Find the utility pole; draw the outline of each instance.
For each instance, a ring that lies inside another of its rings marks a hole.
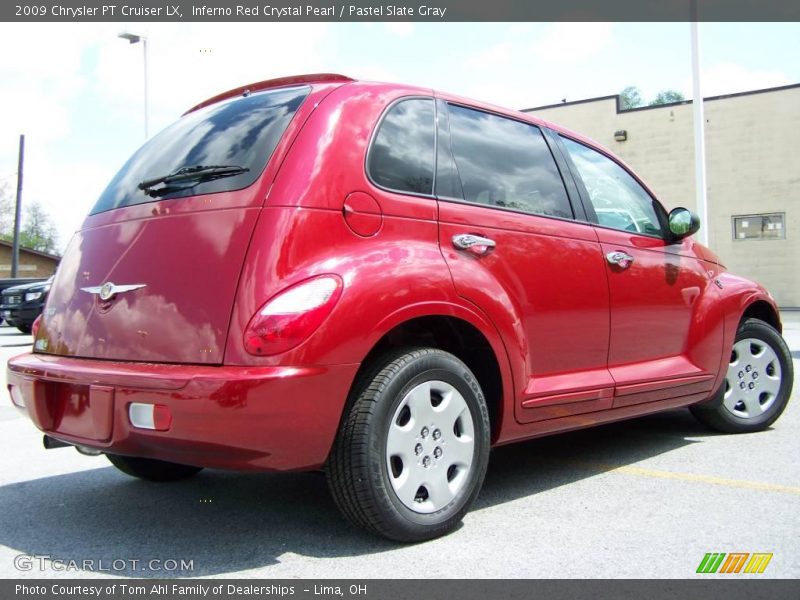
[[[127,40],[131,44],[142,43],[143,51],[144,81],[144,122],[145,140],[149,139],[149,111],[148,88],[148,56],[147,37],[127,32],[123,32],[118,35],[119,38]]]
[[[19,238],[20,232],[21,210],[23,179],[24,153],[24,146],[25,138],[24,134],[20,134],[19,141],[18,167],[17,176],[17,188],[15,214],[12,254],[11,277],[16,278],[18,274],[19,260]]]
[[[699,29],[697,7],[697,0],[692,0],[691,7],[692,12],[691,33],[692,59],[693,104],[695,166],[696,208],[701,224],[698,238],[703,245],[709,245],[710,225],[708,215],[706,177],[705,132],[704,104],[701,85],[700,68],[700,52]]]

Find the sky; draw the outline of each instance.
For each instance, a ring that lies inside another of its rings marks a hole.
[[[26,135],[23,204],[39,201],[51,215],[59,231],[59,248],[63,249],[113,175],[144,141],[143,44],[132,45],[117,36],[125,30],[148,38],[149,126],[151,137],[200,101],[240,85],[291,74],[333,72],[359,79],[400,82],[438,89],[517,109],[615,94],[631,84],[639,88],[646,102],[668,88],[692,97],[690,30],[689,23],[392,23],[30,23],[0,24],[0,185],[15,193],[19,134]],[[701,67],[704,97],[800,83],[800,23],[704,23],[700,25]]]

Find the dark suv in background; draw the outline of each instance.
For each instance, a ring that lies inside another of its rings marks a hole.
[[[53,278],[45,280],[40,280],[10,287],[2,291],[0,305],[0,317],[10,325],[16,327],[23,333],[31,333],[33,322],[42,313]]]

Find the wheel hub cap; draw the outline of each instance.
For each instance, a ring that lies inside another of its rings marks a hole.
[[[417,513],[430,513],[441,509],[453,500],[465,484],[472,466],[475,446],[474,423],[468,406],[462,395],[450,384],[440,381],[431,381],[420,384],[407,393],[397,408],[390,423],[387,439],[386,459],[391,485],[398,499],[408,508]]]
[[[723,398],[723,406],[736,417],[750,419],[758,417],[771,407],[777,396],[781,383],[781,366],[775,351],[763,341],[755,338],[747,338],[736,343],[733,348],[725,382],[725,392]]]

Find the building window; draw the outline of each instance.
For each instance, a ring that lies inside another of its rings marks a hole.
[[[769,214],[733,216],[733,238],[738,241],[747,240],[764,240],[785,239],[785,213],[773,213]]]

